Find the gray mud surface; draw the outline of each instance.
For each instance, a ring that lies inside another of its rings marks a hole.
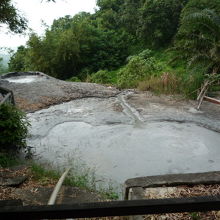
[[[85,83],[78,83],[68,82],[56,79],[39,72],[14,72],[16,73],[11,73],[0,76],[0,87],[4,87],[13,91],[14,93],[16,104],[22,109],[26,111],[34,111],[45,108],[52,105],[60,103],[69,101],[74,99],[88,97],[100,97],[102,98],[114,96],[118,93],[118,89],[108,88],[97,84]]]
[[[213,116],[207,117],[205,112],[197,112],[190,103],[178,106],[168,102],[167,107],[165,103],[154,102],[151,107],[151,101],[142,97],[143,94],[126,92],[117,96],[106,99],[100,98],[88,98],[75,100],[48,108],[28,115],[33,126],[30,132],[32,136],[29,139],[29,145],[34,147],[35,151],[34,153],[36,160],[49,163],[56,167],[64,167],[77,164],[79,168],[88,167],[94,171],[100,182],[115,182],[119,184],[123,183],[126,179],[138,177],[142,176],[183,173],[194,173],[220,170],[220,133],[220,121]],[[138,103],[142,98],[142,102]]]
[[[28,80],[21,77],[19,83],[6,81],[7,77],[0,81],[0,86],[5,86],[14,91],[16,100],[19,106],[26,110],[40,110],[27,114],[32,126],[28,140],[28,145],[32,147],[35,160],[46,163],[59,168],[70,166],[74,167],[73,172],[84,172],[87,168],[94,172],[98,181],[104,183],[110,181],[120,184],[127,179],[143,176],[148,176],[168,174],[192,173],[214,171],[220,171],[220,107],[211,103],[204,102],[200,112],[195,109],[197,102],[182,100],[178,97],[168,96],[155,96],[148,92],[123,91],[120,94],[118,90],[94,84],[82,83],[69,83],[43,75],[44,80],[21,83],[22,80]],[[20,101],[25,99],[25,105]]]

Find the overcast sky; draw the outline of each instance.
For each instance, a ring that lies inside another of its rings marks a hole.
[[[96,0],[56,0],[56,3],[51,2],[47,4],[46,0],[12,0],[13,3],[20,12],[26,17],[29,22],[29,27],[35,32],[41,35],[45,29],[42,25],[42,20],[49,26],[52,24],[53,20],[66,15],[70,15],[73,16],[79,12],[84,11],[93,13],[96,4]],[[24,36],[15,34],[6,34],[6,29],[1,26],[0,29],[0,47],[6,47],[15,48],[23,44],[24,45],[28,38],[28,36]]]

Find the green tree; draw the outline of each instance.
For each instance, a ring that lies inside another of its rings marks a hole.
[[[9,30],[15,33],[21,33],[25,30],[27,29],[27,22],[26,18],[21,15],[13,4],[12,1],[13,0],[1,0],[0,3],[0,23],[5,24],[8,26]],[[55,2],[55,0],[47,0],[48,2],[51,1]]]
[[[23,46],[19,46],[16,52],[17,53],[14,53],[11,57],[9,61],[9,71],[21,71],[25,70],[26,65],[25,63],[25,59],[27,51],[25,47]]]
[[[53,63],[55,50],[54,45],[54,37],[53,37],[48,33],[46,33],[47,37],[41,38],[35,34],[32,34],[29,39],[27,43],[27,51],[25,59],[26,61],[26,70],[28,70],[41,71],[53,75],[54,73],[54,68]],[[49,43],[47,42],[52,41]]]
[[[6,24],[12,32],[18,33],[22,33],[27,27],[27,20],[19,14],[17,10],[13,5],[11,0],[1,0],[0,3],[0,23]]]
[[[139,27],[137,30],[139,37],[145,41],[146,45],[160,47],[169,44],[173,38],[177,31],[181,11],[187,1],[188,0],[146,0],[140,9]]]
[[[176,44],[176,49],[179,50],[183,57],[187,59],[190,67],[202,67],[205,73],[220,73],[220,16],[216,14],[213,10],[205,9],[198,12],[191,13],[186,15],[182,18],[182,22],[177,36]]]
[[[40,37],[35,34],[31,35],[24,51],[20,49],[18,51],[11,59],[10,64],[11,69],[20,69],[40,71],[61,79],[67,79],[74,76],[82,78],[86,78],[86,75],[97,71],[101,69],[106,69],[110,70],[115,69],[124,64],[126,58],[129,54],[129,49],[130,39],[128,34],[124,31],[118,31],[102,28],[98,25],[98,21],[94,20],[94,17],[88,13],[83,12],[78,14],[73,17],[68,16],[55,20],[52,26],[46,31],[45,36]],[[17,68],[17,64],[21,64],[24,60],[22,67]]]
[[[141,24],[140,19],[140,9],[143,5],[143,1],[141,0],[124,0],[122,6],[121,4],[121,8],[119,16],[119,20],[122,27],[129,33],[136,37],[137,37],[137,31],[139,27],[139,24]]]
[[[103,28],[114,30],[120,28],[120,16],[122,7],[121,7],[124,1],[125,0],[97,0],[97,5],[99,8],[99,9],[96,13],[95,17],[98,21],[99,25]]]
[[[176,34],[179,23],[179,19],[181,11],[187,2],[189,0],[122,0],[118,1],[114,0],[98,0],[97,3],[99,7],[99,11],[96,12],[96,17],[102,27],[113,30],[121,30],[126,32],[133,36],[132,46],[135,45],[143,45],[153,47],[162,47],[169,44],[172,40],[174,35]]]

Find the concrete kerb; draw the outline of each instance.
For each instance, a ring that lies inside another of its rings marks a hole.
[[[198,173],[180,174],[173,174],[165,175],[151,176],[135,178],[126,180],[124,185],[125,191],[125,200],[129,200],[129,193],[131,193],[131,189],[133,190],[132,194],[133,194],[132,198],[137,199],[144,199],[144,189],[146,188],[155,187],[168,186],[189,185],[195,185],[202,184],[206,185],[211,184],[219,184],[220,182],[220,171],[215,171],[213,172]]]
[[[125,192],[124,197],[125,195],[125,200],[138,200],[145,199],[145,193],[144,193],[146,188],[153,188],[165,186],[172,186],[174,187],[180,185],[186,185],[191,186],[201,184],[207,185],[210,184],[219,184],[220,182],[220,171],[216,171],[214,172],[197,173],[181,174],[173,174],[165,175],[151,176],[135,178],[126,180],[124,186]],[[145,219],[141,216],[135,215],[137,216],[133,216],[129,217],[129,220],[141,220]]]

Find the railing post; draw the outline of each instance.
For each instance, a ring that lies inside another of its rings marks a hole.
[[[0,87],[0,93],[2,94],[3,98],[3,99],[0,103],[0,105],[5,103],[9,101],[9,103],[12,103],[10,104],[15,105],[15,102],[13,92],[10,90]]]

